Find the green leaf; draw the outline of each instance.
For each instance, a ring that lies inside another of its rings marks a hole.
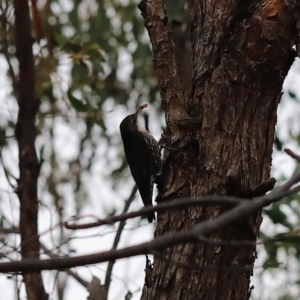
[[[271,219],[274,224],[280,224],[290,229],[292,228],[292,226],[288,221],[288,219],[285,213],[284,213],[280,210],[280,206],[275,205],[269,210],[264,210],[264,214],[265,214]]]
[[[297,98],[296,94],[293,92],[289,91],[288,93],[290,97],[290,98],[295,99]]]
[[[54,37],[58,45],[62,47],[62,46],[68,42],[68,40],[65,36],[60,33],[56,33],[55,32]]]
[[[278,151],[282,151],[283,147],[283,143],[282,142],[279,138],[277,134],[275,135],[274,144],[275,146]]]
[[[82,101],[73,96],[72,91],[71,93],[70,88],[67,93],[69,99],[71,104],[75,109],[76,111],[81,112],[86,112],[88,110],[89,106]]]

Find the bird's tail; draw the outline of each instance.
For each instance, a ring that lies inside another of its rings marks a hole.
[[[153,187],[145,189],[143,188],[139,188],[140,194],[145,207],[152,207],[152,197]],[[150,224],[152,221],[156,219],[155,216],[154,212],[152,212],[147,214],[147,218]]]
[[[152,212],[147,214],[147,218],[149,222],[149,223],[153,223],[151,222],[157,218],[155,218],[155,214],[156,213]],[[151,206],[151,207],[154,205],[150,204],[152,205],[148,205],[146,206]]]

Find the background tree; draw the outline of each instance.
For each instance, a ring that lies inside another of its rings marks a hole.
[[[35,143],[40,167],[39,180],[39,203],[41,246],[43,257],[67,256],[74,251],[80,252],[81,235],[57,225],[74,215],[86,215],[91,211],[103,217],[127,210],[136,193],[127,189],[128,182],[133,185],[124,158],[118,130],[118,122],[141,103],[150,102],[150,130],[159,134],[161,125],[160,106],[152,64],[151,50],[136,1],[123,2],[115,1],[63,1],[31,2],[31,24],[26,27],[34,38],[33,59],[35,69],[35,97],[26,92],[34,83],[20,84],[34,79],[31,75],[23,82],[21,55],[26,56],[23,61],[31,61],[27,50],[16,55],[25,35],[17,35],[18,26],[14,19],[13,2],[2,0],[1,5],[1,54],[5,58],[8,81],[1,77],[3,84],[1,123],[3,130],[1,158],[4,171],[2,175],[1,209],[2,231],[7,234],[3,239],[2,259],[16,259],[20,250],[18,232],[20,206],[14,192],[22,177],[22,169],[18,170],[16,141],[13,137],[16,128],[19,98],[40,102],[36,120],[37,134]],[[152,1],[140,6],[151,38],[156,71],[167,122],[164,138],[166,144],[164,170],[160,182],[159,202],[189,196],[216,194],[237,196],[244,193],[250,198],[249,188],[253,188],[269,178],[272,148],[277,108],[283,80],[294,58],[292,46],[297,43],[297,3],[257,1],[248,5],[241,1],[212,4],[191,1],[189,7],[182,1],[166,1],[169,19],[165,18],[161,1]],[[148,269],[143,297],[154,295],[161,298],[182,291],[182,297],[213,297],[217,291],[211,280],[217,281],[218,293],[231,297],[230,292],[243,299],[248,296],[249,276],[233,270],[235,265],[252,266],[254,259],[252,246],[233,248],[199,244],[184,244],[155,255],[154,269]],[[288,233],[278,226],[262,235],[265,240],[272,235],[276,241],[266,243],[265,269],[276,266],[285,258],[287,262],[279,271],[290,281],[291,289],[282,290],[282,297],[297,297],[299,272],[288,278],[284,269],[290,266],[289,261],[298,263],[297,246],[298,199],[294,196],[266,210],[268,224],[282,224]],[[212,207],[201,207],[175,212],[160,213],[156,235],[188,228],[200,221],[214,217],[225,209]],[[241,227],[240,223],[216,234],[212,239],[221,241],[252,239],[258,232],[260,216],[250,218],[255,230]],[[67,298],[65,288],[68,277],[59,271],[52,281],[60,299]],[[92,232],[97,235],[88,251],[99,251],[107,229]],[[121,295],[138,289],[129,281],[136,277],[140,284],[143,278],[141,265],[139,276],[132,275],[122,278],[128,282]],[[68,273],[87,289],[90,273],[80,270],[80,276],[69,269]],[[91,267],[92,273],[108,285],[113,264],[111,262],[107,274]],[[38,281],[31,285],[24,278],[29,299],[33,299],[35,291],[44,289]],[[20,253],[26,257],[26,246],[36,239],[21,232],[23,241]],[[287,135],[279,131],[275,141],[279,151],[287,141]],[[152,232],[144,227],[124,236],[138,240],[141,232]],[[18,142],[26,137],[28,127],[19,125]],[[13,275],[19,295],[23,298],[20,275]],[[113,246],[117,247],[125,223],[120,223]],[[138,227],[147,222],[128,221],[127,229]],[[298,126],[290,127],[292,139],[298,141]],[[291,89],[290,99],[296,103],[299,93]],[[32,220],[21,229],[35,229],[36,223]],[[171,41],[171,32],[167,21],[172,25],[175,50]],[[28,255],[37,255],[36,248],[28,250]],[[142,207],[140,199],[131,206]],[[27,162],[27,170],[35,172],[33,167]],[[217,264],[220,268],[215,271],[208,271]],[[50,294],[52,289],[46,284],[45,291]],[[121,203],[129,196],[127,206]],[[22,10],[22,18],[30,16]],[[192,262],[196,269],[187,268]],[[192,34],[191,44],[189,38],[190,30]],[[278,229],[281,234],[274,237]],[[28,2],[15,1],[24,5]]]

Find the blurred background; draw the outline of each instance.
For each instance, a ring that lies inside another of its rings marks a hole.
[[[140,104],[149,103],[139,122],[159,140],[164,124],[152,61],[151,45],[135,0],[31,0],[33,47],[36,70],[36,93],[42,99],[37,121],[38,134],[36,144],[41,170],[39,181],[39,198],[40,202],[39,221],[43,258],[87,254],[132,245],[150,240],[153,236],[155,226],[140,218],[129,220],[124,227],[120,224],[85,230],[68,230],[59,224],[76,216],[82,216],[81,223],[121,213],[130,204],[129,211],[143,207],[139,194],[134,192],[134,183],[126,163],[118,125],[126,115],[133,113]],[[13,134],[18,112],[14,89],[18,76],[18,67],[15,50],[13,0],[0,0],[0,176],[0,262],[20,258],[20,240],[17,233],[19,217],[19,202],[14,190],[18,176],[18,148]],[[258,255],[253,280],[254,289],[250,299],[300,299],[300,239],[299,235],[300,215],[300,197],[296,195],[265,209],[258,248]],[[96,277],[103,284],[111,279],[108,300],[124,299],[126,294],[132,293],[132,299],[139,299],[144,281],[145,257],[136,257],[118,261],[108,269],[107,263],[73,269],[73,273],[43,271],[45,288],[51,299],[67,300],[86,299],[88,295],[86,284]],[[300,167],[282,150],[286,147],[300,154],[300,62],[298,58],[290,71],[283,88],[284,93],[278,111],[278,122],[274,148],[272,174],[280,184]],[[189,51],[189,16],[186,1],[166,0],[167,11],[174,28],[173,32],[177,51]],[[21,276],[0,274],[1,298],[6,299],[26,299],[25,290]],[[181,74],[191,66],[182,64]]]

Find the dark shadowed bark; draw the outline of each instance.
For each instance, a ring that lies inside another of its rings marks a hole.
[[[162,139],[167,147],[165,152],[162,175],[158,184],[159,192],[158,201],[170,201],[177,198],[216,194],[225,195],[237,195],[250,198],[255,195],[250,191],[269,178],[277,108],[281,95],[282,84],[294,60],[296,51],[292,50],[293,45],[299,44],[298,40],[300,3],[294,0],[258,1],[217,0],[211,1],[195,0],[191,2],[191,45],[192,77],[190,94],[185,90],[186,84],[180,84],[170,26],[161,0],[141,1],[140,8],[153,46],[154,64],[157,74],[167,126]],[[183,244],[165,250],[154,256],[154,268],[148,267],[142,299],[249,299],[251,272],[230,271],[230,266],[253,266],[255,259],[255,247],[251,246],[235,248],[198,244]],[[181,231],[192,227],[196,223],[217,217],[225,209],[212,207],[195,207],[184,210],[167,212],[158,214],[157,236],[168,232]],[[241,220],[211,236],[215,240],[253,240],[257,237],[262,219],[258,213],[249,219]],[[182,267],[184,264],[193,265],[193,269]],[[219,266],[218,270],[210,270],[211,266]]]
[[[19,107],[19,111],[18,120],[16,126],[16,136],[19,147],[19,161],[20,177],[18,181],[17,193],[20,201],[20,231],[22,244],[21,249],[22,259],[35,258],[39,258],[39,247],[37,223],[38,208],[37,187],[37,183],[39,171],[39,165],[35,148],[35,139],[36,135],[35,120],[36,115],[39,105],[39,100],[35,96],[35,81],[34,66],[32,50],[32,42],[29,9],[27,0],[15,0],[14,4],[15,14],[15,29],[16,53],[19,63],[19,81],[17,87],[17,96]],[[44,289],[40,272],[32,273],[22,273],[26,287],[28,300],[39,300],[48,299]]]

